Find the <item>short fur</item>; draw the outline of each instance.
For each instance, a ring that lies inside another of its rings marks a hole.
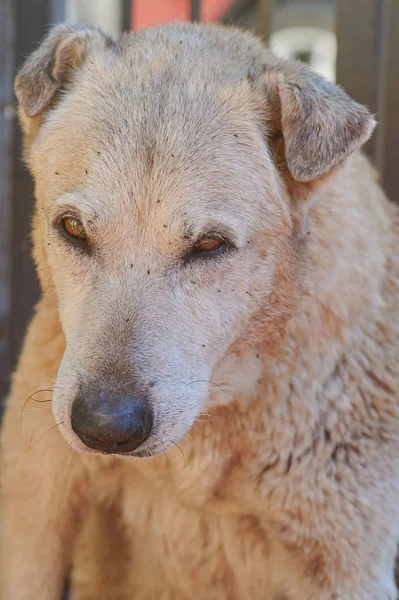
[[[14,378],[2,432],[1,600],[57,599],[69,564],[73,559],[74,598],[81,600],[239,600],[392,600],[397,597],[393,574],[399,531],[399,411],[398,212],[388,203],[367,160],[356,151],[371,133],[375,123],[365,108],[300,64],[277,59],[253,37],[232,28],[177,24],[129,35],[116,42],[91,28],[55,27],[15,80],[25,138],[25,158],[35,180],[37,201],[33,233],[35,258],[43,289]],[[71,428],[71,406],[79,386],[125,394],[146,393],[155,414],[152,435],[132,458],[90,453]],[[201,231],[222,228],[233,238],[235,250],[203,262],[183,259]],[[78,212],[93,242],[90,254],[73,248],[60,236],[57,224],[61,214]]]

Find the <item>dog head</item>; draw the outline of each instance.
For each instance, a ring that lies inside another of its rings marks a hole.
[[[215,370],[234,346],[253,343],[258,336],[271,345],[294,310],[306,240],[303,229],[305,196],[368,138],[375,123],[365,108],[352,101],[342,90],[320,78],[303,65],[278,60],[253,37],[234,29],[186,24],[169,26],[129,35],[115,42],[96,29],[56,26],[22,68],[15,85],[25,137],[25,155],[36,184],[35,255],[44,293],[56,295],[66,346],[53,399],[55,415],[67,439],[77,449],[146,456],[166,450],[186,433],[208,400]]]

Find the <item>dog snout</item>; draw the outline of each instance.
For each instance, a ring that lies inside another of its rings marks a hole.
[[[152,411],[146,398],[142,399],[136,396],[115,396],[102,392],[96,392],[80,390],[72,405],[71,424],[73,430],[88,448],[104,453],[113,454],[129,454],[138,448],[148,437],[152,429],[153,417]]]

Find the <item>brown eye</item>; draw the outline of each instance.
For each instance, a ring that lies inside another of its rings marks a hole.
[[[210,237],[205,237],[198,241],[194,248],[195,252],[200,253],[213,253],[221,249],[225,246],[225,242],[222,238],[209,236]]]
[[[61,224],[66,235],[72,238],[77,238],[82,240],[86,240],[86,233],[84,227],[82,223],[79,219],[69,216],[71,217],[64,217],[61,222]]]

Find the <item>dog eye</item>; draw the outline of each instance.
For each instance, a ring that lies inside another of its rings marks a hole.
[[[225,240],[218,236],[209,235],[204,237],[197,241],[197,242],[193,248],[193,254],[196,255],[202,255],[202,256],[218,254],[225,248],[226,244]]]
[[[74,217],[70,216],[65,216],[61,221],[61,225],[65,234],[70,238],[83,240],[87,239],[86,233],[82,222],[78,219]]]

